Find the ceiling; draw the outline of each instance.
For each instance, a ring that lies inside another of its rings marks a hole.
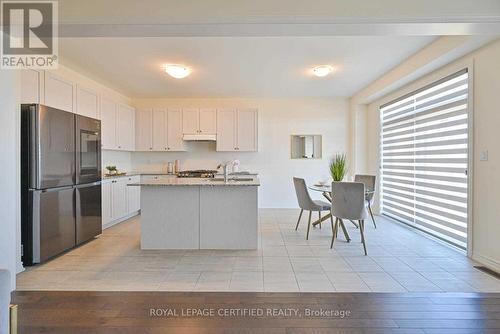
[[[349,97],[435,39],[428,36],[396,36],[386,37],[337,36],[333,37],[154,37],[132,38],[60,38],[60,62],[117,89],[130,97],[141,98],[168,97]],[[180,63],[192,68],[192,75],[182,80],[170,78],[161,68],[164,63]],[[310,68],[322,64],[331,64],[335,69],[334,75],[319,79],[311,75]]]

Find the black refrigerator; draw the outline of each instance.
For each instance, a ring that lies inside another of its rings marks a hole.
[[[99,120],[78,115],[38,104],[22,104],[21,109],[21,217],[22,258],[24,266],[43,262],[102,233],[101,194],[101,128]]]

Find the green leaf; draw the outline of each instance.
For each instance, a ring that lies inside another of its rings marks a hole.
[[[342,181],[344,178],[347,172],[347,163],[346,154],[336,154],[332,159],[330,163],[330,173],[332,177],[333,181],[338,182]]]

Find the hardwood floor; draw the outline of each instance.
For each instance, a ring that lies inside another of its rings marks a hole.
[[[451,334],[500,333],[500,294],[456,293],[295,293],[211,292],[102,292],[80,291],[15,291],[13,295],[13,302],[19,305],[18,317],[19,333],[73,333],[135,333],[235,333],[242,334],[277,333],[297,334],[308,333],[321,334],[344,333],[350,334],[365,333],[428,333]],[[324,314],[313,314],[308,317],[308,310],[324,310]],[[213,312],[213,315],[196,315],[192,312]],[[253,314],[237,315],[239,311]]]

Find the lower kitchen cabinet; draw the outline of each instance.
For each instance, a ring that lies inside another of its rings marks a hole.
[[[102,181],[102,218],[103,228],[106,228],[127,219],[137,213],[140,209],[140,187],[129,187],[127,184],[141,181],[140,180],[140,176],[128,176],[124,177],[119,177]]]

